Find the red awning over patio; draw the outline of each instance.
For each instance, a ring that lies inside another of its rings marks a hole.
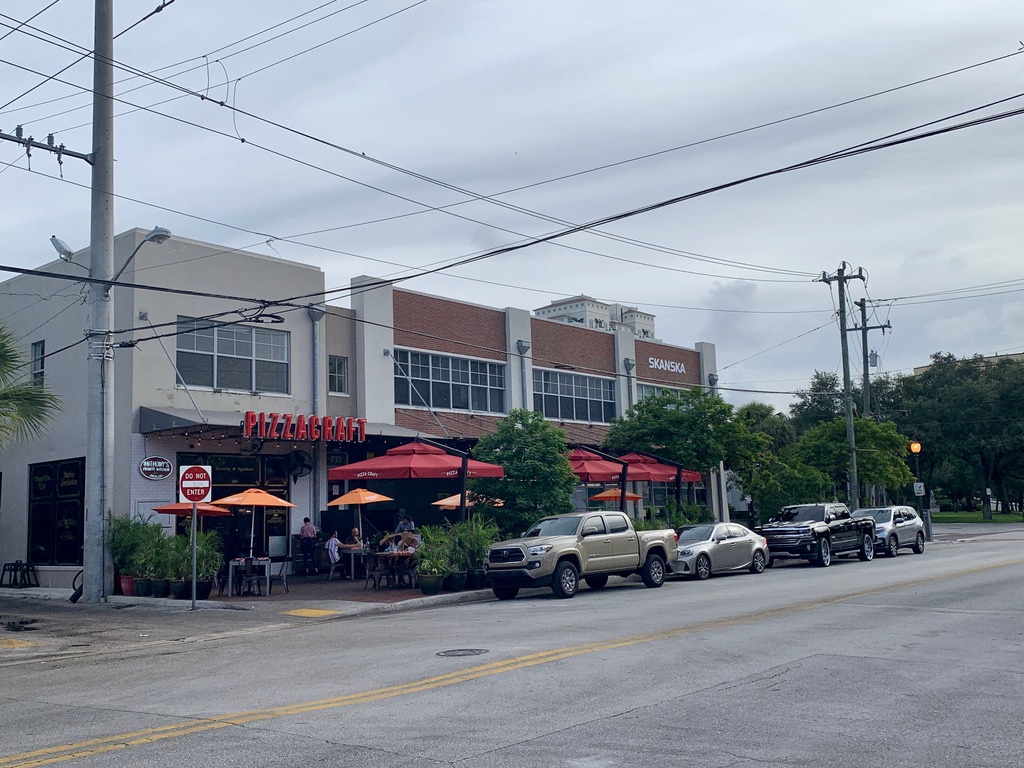
[[[412,442],[389,450],[382,456],[328,469],[329,481],[385,479],[419,479],[456,478],[462,475],[463,458],[449,454],[440,448],[421,442]],[[504,476],[504,468],[499,465],[467,459],[467,477],[478,477],[499,478]]]
[[[675,482],[677,477],[677,467],[662,463],[651,457],[640,454],[632,453],[617,457],[629,463],[628,476],[629,481]],[[702,478],[700,473],[690,470],[682,469],[682,482],[700,482]]]
[[[606,460],[597,454],[582,448],[574,448],[568,456],[573,473],[583,482],[620,482],[623,470],[623,466],[615,462]]]

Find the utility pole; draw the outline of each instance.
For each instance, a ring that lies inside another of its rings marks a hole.
[[[846,262],[839,267],[834,277],[822,272],[821,281],[830,284],[834,282],[838,283],[839,299],[839,316],[841,339],[841,348],[844,382],[844,407],[847,437],[850,452],[849,497],[851,510],[858,510],[860,492],[857,471],[856,441],[854,431],[851,386],[851,377],[848,352],[846,309],[846,282],[855,279],[865,280],[863,269],[859,268],[856,274],[846,275]]]
[[[113,408],[112,355],[111,339],[112,317],[110,294],[101,283],[90,282],[86,299],[90,307],[90,327],[86,331],[88,350],[86,494],[83,558],[83,593],[87,603],[102,603],[113,589],[113,570],[107,541],[106,522],[112,489]],[[95,0],[93,127],[90,258],[89,273],[92,279],[109,280],[113,269],[113,0]]]
[[[863,403],[862,414],[869,419],[871,412],[870,399],[869,357],[867,332],[871,329],[880,329],[884,331],[892,326],[887,322],[881,325],[867,326],[867,299],[861,299],[854,303],[860,307],[861,322],[859,327],[851,330],[861,330],[863,377],[863,384],[862,399]],[[869,488],[865,485],[866,494],[872,498],[874,504],[874,487]]]
[[[863,397],[862,396],[863,407],[862,414],[867,417],[871,414],[870,401],[869,360],[867,330],[881,329],[884,335],[885,330],[891,329],[891,324],[887,321],[882,325],[867,326],[867,317],[866,298],[853,302],[860,308],[861,322],[860,326],[850,329],[854,331],[860,330],[862,335]]]

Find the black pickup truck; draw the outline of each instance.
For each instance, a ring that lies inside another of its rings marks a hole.
[[[829,566],[834,555],[855,554],[863,561],[873,560],[875,532],[874,520],[871,516],[854,517],[845,504],[830,502],[784,506],[778,514],[757,530],[767,541],[769,552],[769,566],[776,560],[786,558],[806,559],[822,567]]]

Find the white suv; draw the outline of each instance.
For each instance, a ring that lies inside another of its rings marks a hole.
[[[869,515],[874,518],[876,530],[876,548],[893,558],[897,555],[899,548],[911,547],[916,554],[923,554],[925,538],[923,521],[912,507],[904,506],[889,506],[857,510],[858,514]]]

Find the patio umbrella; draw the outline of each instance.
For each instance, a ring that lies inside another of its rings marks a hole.
[[[504,470],[502,466],[472,459],[464,452],[444,448],[419,440],[390,449],[384,455],[354,463],[328,469],[328,479],[332,481],[368,479],[428,479],[461,478],[463,494],[466,489],[466,479],[470,477],[500,478],[504,476]]]
[[[568,456],[573,473],[583,482],[619,482],[623,473],[623,465],[603,458],[598,454],[582,448],[576,448],[571,451]]]
[[[629,480],[663,482],[676,482],[678,471],[682,473],[681,482],[700,482],[702,478],[699,472],[678,468],[672,465],[666,464],[650,456],[634,453],[630,453],[617,458],[629,463]]]
[[[213,505],[244,506],[253,507],[257,506],[270,507],[295,507],[296,505],[257,488],[251,488],[214,501]],[[253,510],[251,527],[249,556],[253,557],[253,547],[255,524],[255,513]]]
[[[370,491],[364,488],[356,488],[338,497],[327,503],[327,506],[357,505],[359,517],[358,526],[360,537],[362,539],[362,519],[363,505],[370,503],[389,501],[394,501],[392,497]]]
[[[445,510],[449,511],[461,508],[462,497],[461,492],[438,500],[431,504]],[[503,500],[499,499],[484,499],[469,492],[466,499],[466,506],[469,507],[474,505],[478,501],[485,501],[493,506],[498,507],[503,506]]]
[[[466,477],[502,478],[505,470],[501,466],[453,455],[440,448],[421,442],[413,442],[387,450],[384,455],[346,465],[330,468],[328,472],[328,481],[378,479],[431,479],[460,477],[463,473],[462,467],[464,460],[467,465]]]
[[[601,492],[589,497],[590,500],[599,501],[612,501],[619,502],[622,497],[621,489],[613,488]],[[627,491],[624,498],[628,501],[638,501],[643,499],[642,495]]]

